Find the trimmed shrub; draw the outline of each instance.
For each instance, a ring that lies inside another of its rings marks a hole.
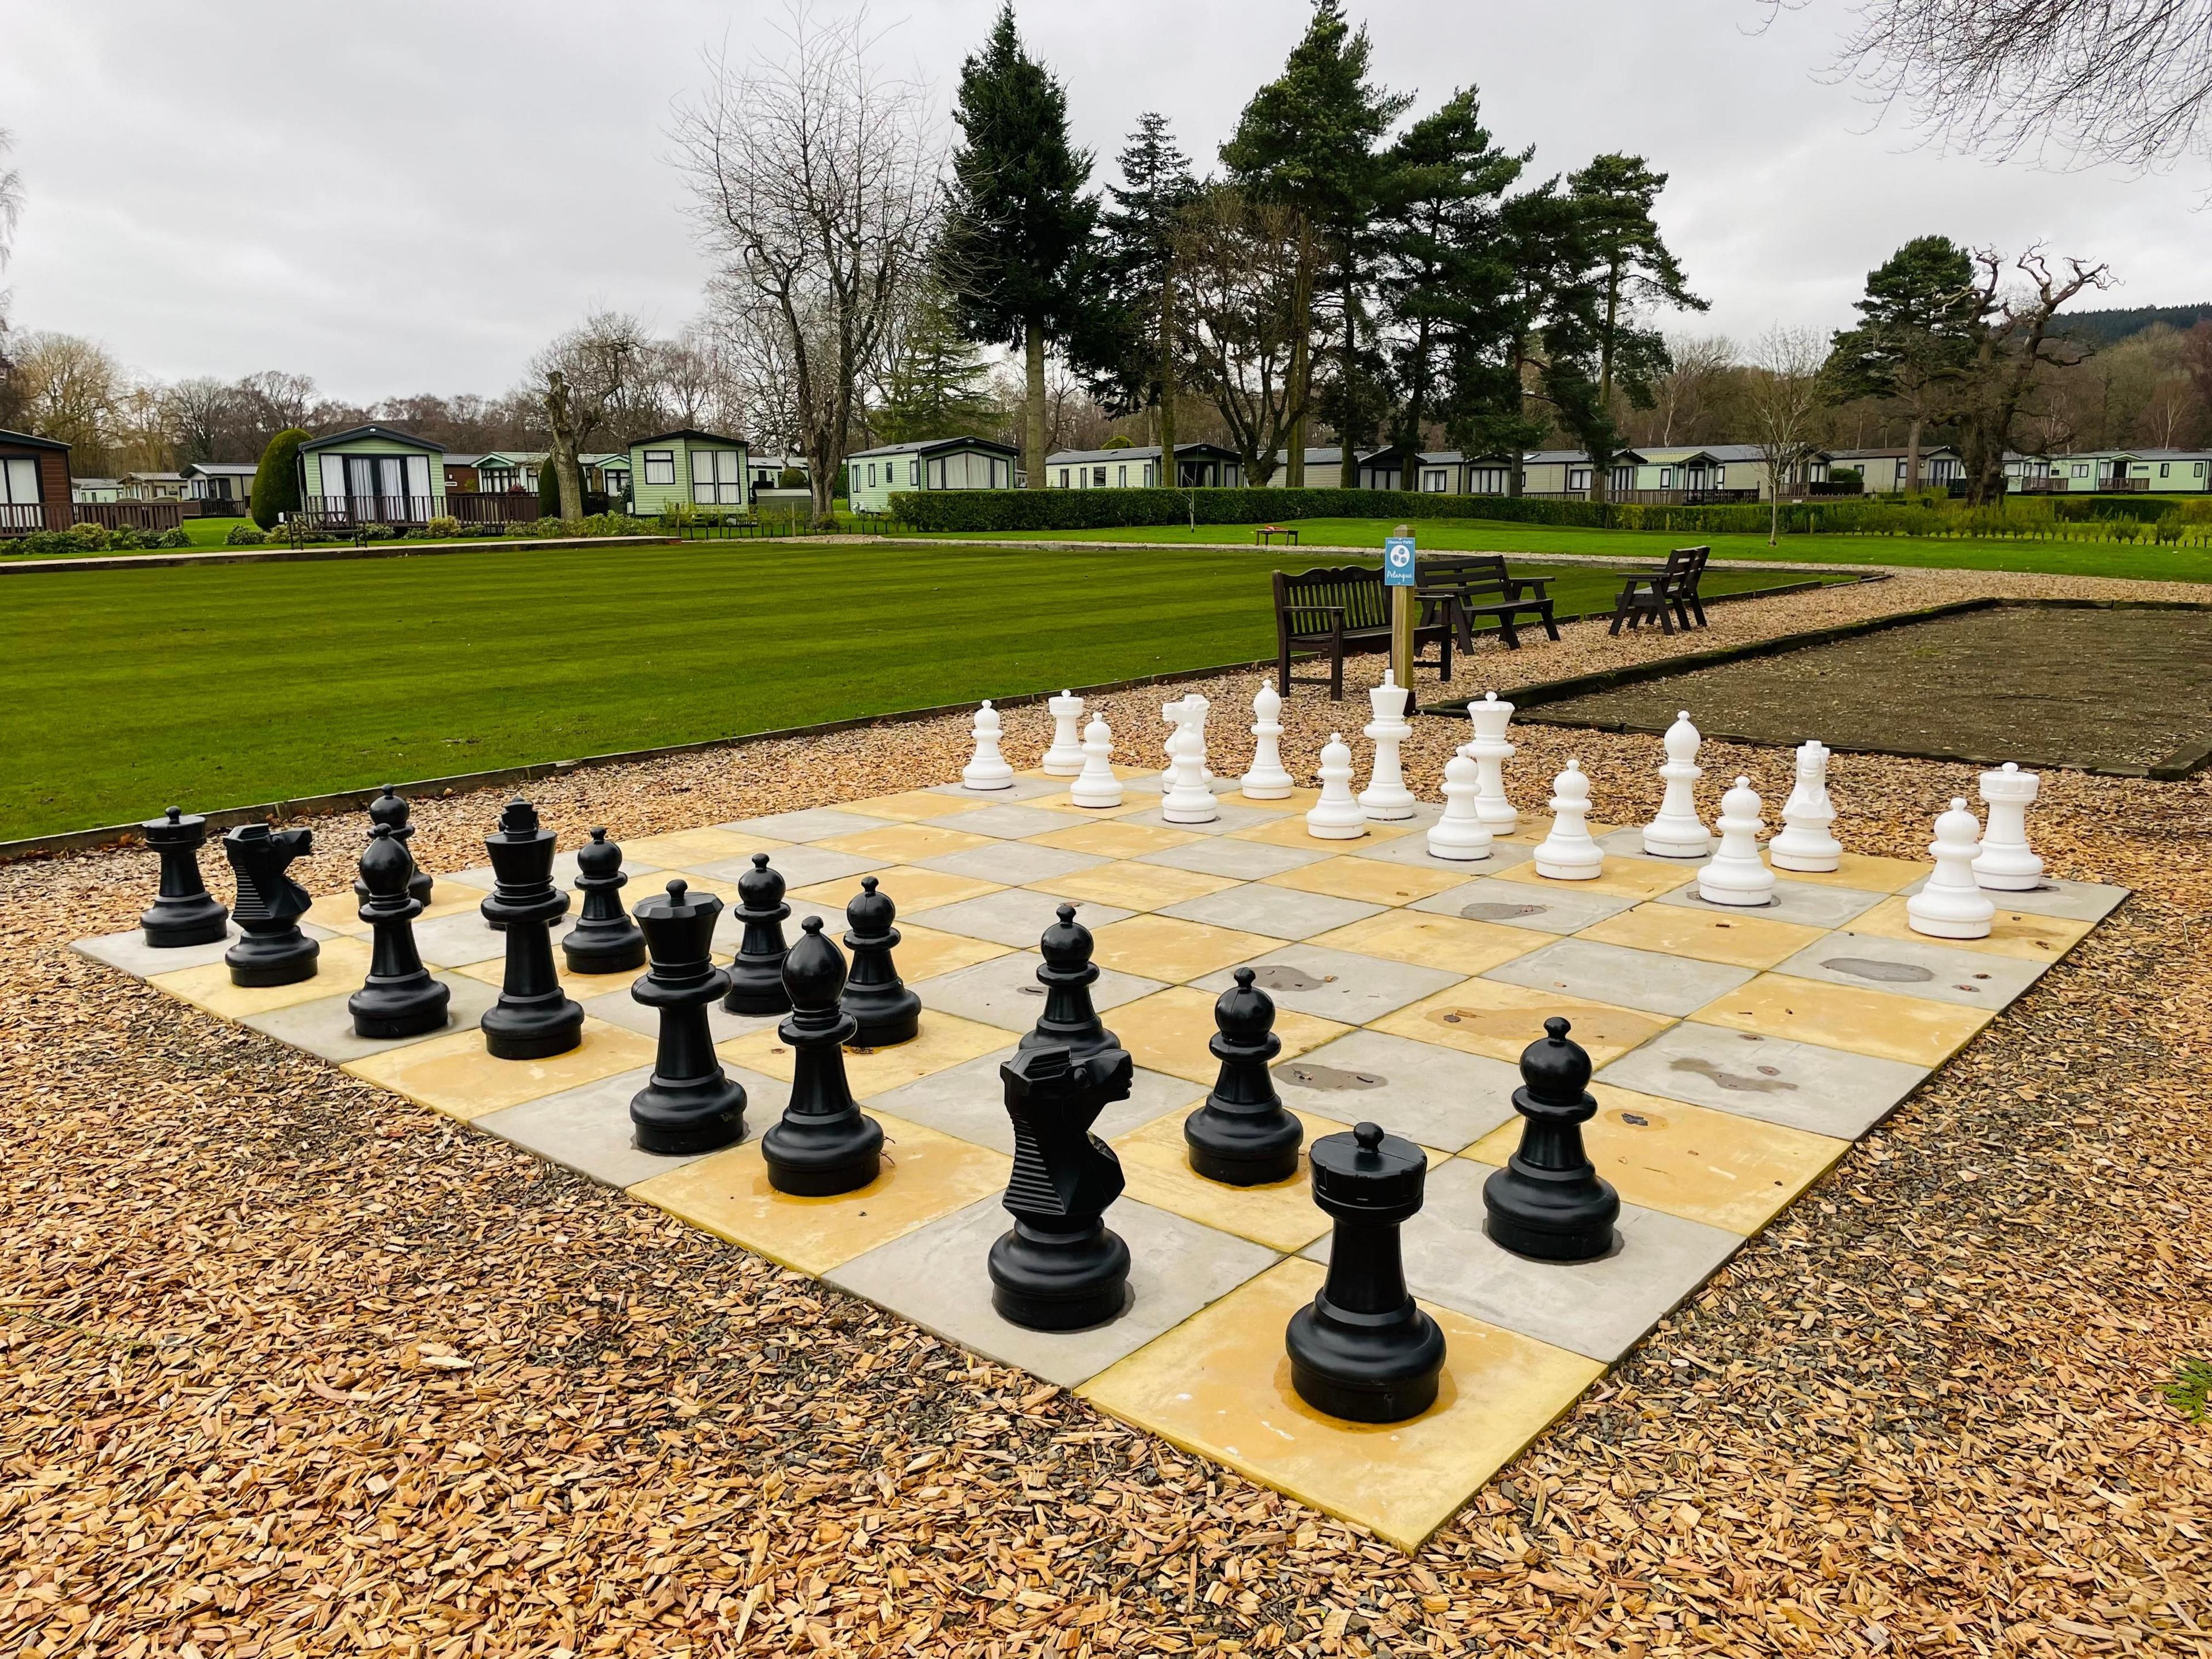
[[[559,518],[561,510],[556,473],[550,454],[538,468],[538,489],[541,520]]]
[[[31,532],[20,539],[0,544],[6,550],[35,557],[64,557],[74,556],[85,550],[82,542],[70,531],[45,530]]]
[[[226,545],[238,547],[248,547],[264,545],[270,538],[266,532],[251,523],[242,521],[232,526],[226,538]]]
[[[301,445],[310,440],[311,434],[303,428],[295,428],[281,431],[270,439],[259,460],[249,498],[250,516],[264,532],[273,528],[284,514],[298,511],[301,506],[297,457]]]
[[[429,538],[440,539],[452,538],[459,535],[461,526],[458,519],[448,514],[432,517],[424,526],[425,533]]]
[[[168,549],[188,547],[192,544],[189,535],[179,526],[162,533],[152,544],[157,548]]]
[[[69,537],[76,550],[82,551],[105,551],[112,545],[111,532],[103,526],[94,522],[77,523],[63,533]]]

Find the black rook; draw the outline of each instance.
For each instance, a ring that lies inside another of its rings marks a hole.
[[[708,1010],[726,990],[727,975],[712,963],[712,937],[723,905],[711,892],[694,899],[683,878],[668,880],[665,896],[650,896],[638,905],[635,915],[650,953],[650,970],[630,988],[635,1000],[659,1012],[657,1062],[647,1086],[632,1097],[629,1109],[636,1145],[643,1151],[664,1154],[691,1154],[716,1150],[742,1139],[746,1093],[742,1085],[726,1076],[713,1047]]]
[[[1547,1036],[1528,1046],[1520,1060],[1523,1085],[1514,1092],[1511,1103],[1525,1121],[1520,1148],[1484,1184],[1488,1236],[1498,1245],[1521,1255],[1548,1261],[1583,1261],[1603,1256],[1612,1249],[1620,1204],[1617,1191],[1598,1176],[1584,1149],[1580,1126],[1595,1113],[1596,1102],[1586,1089],[1593,1070],[1589,1054],[1569,1038],[1570,1022],[1555,1016],[1544,1023]]]
[[[143,842],[159,854],[161,867],[155,903],[141,915],[141,924],[145,945],[160,950],[220,942],[228,933],[228,909],[206,891],[197,855],[206,837],[205,818],[171,805],[163,816],[141,825]]]
[[[785,964],[785,981],[793,1012],[779,1025],[779,1037],[794,1051],[794,1075],[784,1115],[763,1136],[762,1151],[770,1184],[778,1191],[800,1196],[831,1196],[869,1185],[879,1175],[883,1132],[879,1125],[858,1111],[844,1070],[842,1048],[854,1036],[856,1024],[838,1005],[847,971],[838,947],[823,933],[820,917],[808,916],[802,924],[802,939],[791,947]]]
[[[583,1011],[560,987],[553,957],[549,927],[567,911],[568,900],[550,881],[556,838],[553,832],[542,828],[533,807],[518,798],[503,808],[498,830],[485,838],[496,879],[493,893],[479,906],[485,921],[507,933],[501,995],[481,1018],[487,1051],[497,1058],[519,1060],[544,1058],[575,1048],[580,1044]]]

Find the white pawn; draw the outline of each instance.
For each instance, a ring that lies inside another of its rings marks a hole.
[[[1057,696],[1047,700],[1047,709],[1054,720],[1054,737],[1041,762],[1041,770],[1051,776],[1079,776],[1085,763],[1079,733],[1085,707],[1084,699],[1065,690]]]
[[[1692,786],[1704,773],[1695,762],[1703,739],[1685,709],[1664,735],[1663,744],[1667,758],[1658,771],[1665,784],[1662,805],[1653,820],[1644,828],[1642,837],[1644,852],[1656,856],[1671,858],[1703,857],[1711,850],[1711,838],[1697,813]]]
[[[1206,781],[1202,763],[1203,741],[1196,724],[1203,716],[1203,699],[1195,712],[1188,698],[1180,704],[1166,706],[1162,714],[1176,726],[1169,744],[1170,767],[1160,810],[1164,819],[1170,823],[1202,823],[1215,821],[1219,812]]]
[[[1778,879],[1763,858],[1757,836],[1765,826],[1760,816],[1763,802],[1747,778],[1741,775],[1723,797],[1721,815],[1717,822],[1720,844],[1698,874],[1698,896],[1710,902],[1738,907],[1763,906],[1773,902]]]
[[[1978,845],[1979,826],[1963,798],[1954,798],[1948,810],[1936,817],[1929,851],[1936,866],[1919,891],[1907,898],[1908,924],[1914,932],[1938,938],[1966,939],[1985,938],[1990,933],[1996,905],[1979,888],[1973,868]]]
[[[988,699],[984,701],[975,717],[972,732],[975,746],[974,757],[962,772],[963,787],[975,791],[994,791],[1012,787],[1014,772],[1000,750],[1003,720]]]
[[[1538,875],[1560,880],[1595,879],[1602,873],[1603,853],[1588,830],[1587,817],[1589,808],[1589,785],[1587,776],[1581,772],[1578,760],[1571,758],[1555,781],[1553,795],[1548,804],[1554,817],[1549,832],[1535,850],[1534,862]]]
[[[1082,771],[1070,788],[1070,799],[1076,806],[1089,808],[1114,808],[1122,805],[1122,787],[1111,765],[1112,741],[1110,728],[1103,715],[1094,716],[1085,731],[1082,749],[1085,759]]]
[[[1398,686],[1391,670],[1385,668],[1382,683],[1369,692],[1375,717],[1362,732],[1375,746],[1369,787],[1358,797],[1366,817],[1383,822],[1413,817],[1419,803],[1403,781],[1400,747],[1413,731],[1405,712],[1411,690]]]
[[[1493,840],[1491,831],[1482,823],[1475,810],[1475,798],[1479,788],[1477,763],[1463,752],[1457,752],[1446,763],[1443,788],[1446,801],[1443,817],[1427,831],[1426,844],[1429,854],[1437,858],[1465,861],[1486,859],[1492,854]]]
[[[1350,787],[1353,775],[1352,753],[1338,733],[1334,733],[1322,751],[1319,774],[1322,784],[1320,799],[1304,817],[1308,832],[1311,837],[1331,840],[1359,838],[1366,834],[1367,819]]]
[[[1279,744],[1284,730],[1279,720],[1282,699],[1267,679],[1254,699],[1255,723],[1251,729],[1256,744],[1253,764],[1240,781],[1243,794],[1251,799],[1277,799],[1291,796],[1295,782],[1282,763]]]
[[[1842,848],[1829,830],[1836,814],[1826,787],[1826,769],[1830,751],[1817,740],[1809,740],[1798,748],[1795,785],[1781,812],[1784,826],[1767,848],[1772,865],[1778,869],[1809,872],[1832,872],[1839,868]]]
[[[2039,793],[2039,775],[2021,770],[2016,763],[2006,763],[1999,770],[1980,774],[1980,797],[1988,807],[1988,825],[1972,868],[1980,888],[2001,890],[2026,890],[2039,884],[2045,863],[2031,848],[2025,830],[2025,814]]]
[[[1462,750],[1476,762],[1479,782],[1474,807],[1480,820],[1496,836],[1510,836],[1518,828],[1518,815],[1504,793],[1502,769],[1504,763],[1517,751],[1504,734],[1516,707],[1511,702],[1500,700],[1493,690],[1468,707],[1474,737]]]

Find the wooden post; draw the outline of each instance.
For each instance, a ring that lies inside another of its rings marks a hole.
[[[1408,586],[1392,588],[1390,663],[1396,683],[1409,690],[1407,710],[1412,707],[1410,692],[1413,684],[1414,625],[1416,612],[1415,589]],[[1411,536],[1410,526],[1401,525],[1395,532],[1399,537]]]

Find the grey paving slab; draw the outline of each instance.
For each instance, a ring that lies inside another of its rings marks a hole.
[[[929,787],[929,793],[943,794],[969,801],[1019,802],[1062,793],[1069,787],[1073,779],[1016,775],[1006,788],[991,791],[969,790],[963,783],[955,782]]]
[[[1824,928],[1839,927],[1888,897],[1888,894],[1792,881],[1784,878],[1777,881],[1774,901],[1763,906],[1735,906],[1715,904],[1700,896],[1694,880],[1658,896],[1654,902],[1699,910],[1710,914],[1756,917]]]
[[[649,1080],[651,1067],[640,1067],[548,1097],[485,1115],[472,1121],[474,1127],[610,1187],[626,1187],[696,1160],[695,1156],[653,1154],[636,1148],[628,1103]],[[725,1065],[725,1072],[746,1087],[745,1139],[753,1139],[780,1117],[789,1096],[787,1085],[757,1073]]]
[[[1564,939],[1487,970],[1481,977],[1602,1003],[1680,1017],[1693,1012],[1755,976],[1756,970],[1578,939]]]
[[[868,1106],[1011,1156],[1013,1144],[999,1068],[1016,1050],[1009,1046],[866,1099]],[[1114,1139],[1170,1113],[1188,1113],[1206,1097],[1206,1086],[1140,1067],[1133,1070],[1129,1098],[1107,1105],[1091,1128],[1101,1139]]]
[[[503,956],[506,946],[506,933],[491,928],[478,912],[471,908],[416,924],[414,931],[418,951],[425,964],[433,968],[460,967]],[[551,937],[557,941],[573,926],[576,899],[572,896],[570,914],[558,920],[550,929]]]
[[[1479,878],[1416,902],[1409,908],[1429,913],[1460,917],[1556,934],[1571,934],[1634,907],[1640,900],[1632,896],[1579,890],[1559,884],[1534,884]]]
[[[1663,857],[1649,853],[1644,847],[1643,826],[1639,825],[1615,830],[1595,839],[1606,853],[1617,856],[1650,859],[1654,861],[1667,864],[1696,864],[1708,855],[1717,842],[1709,834],[1706,852],[1686,858]]]
[[[1331,854],[1224,837],[1208,837],[1189,843],[1142,855],[1135,861],[1252,881],[1321,860]]]
[[[1462,1150],[1515,1115],[1510,1097],[1520,1082],[1517,1068],[1504,1062],[1382,1032],[1361,1030],[1272,1068],[1278,1091],[1287,1106],[1340,1121],[1370,1120],[1425,1146],[1449,1152]]]
[[[711,827],[786,842],[811,842],[842,835],[890,827],[896,822],[833,808],[821,807],[726,823]]]
[[[2130,890],[2120,886],[2045,878],[2035,888],[2014,891],[1988,890],[1988,896],[2001,908],[2063,919],[2092,921],[2100,921],[2129,896]],[[1907,895],[1917,893],[1926,884],[1924,876],[1901,890]]]
[[[242,1024],[337,1064],[340,1064],[456,1031],[477,1028],[483,1011],[497,1002],[500,987],[462,975],[437,975],[450,989],[447,1022],[438,1029],[415,1037],[370,1040],[356,1035],[347,1002],[352,992],[272,1011],[244,1016]]]
[[[1004,840],[1016,840],[1069,828],[1073,822],[1067,814],[1012,803],[1003,803],[958,812],[927,821],[933,825]]]
[[[1597,1081],[1839,1139],[1856,1139],[1885,1117],[1929,1074],[1926,1069],[1893,1060],[1686,1021],[1670,1028],[1599,1071]]]
[[[1199,824],[1169,820],[1159,807],[1129,814],[1120,821],[1135,824],[1171,829],[1211,836],[1222,836],[1234,830],[1261,825],[1282,817],[1282,813],[1222,799],[1217,803],[1215,818]]]
[[[234,924],[228,927],[224,939],[206,945],[158,949],[145,945],[142,930],[136,927],[118,933],[76,940],[70,947],[79,953],[139,978],[220,962],[231,945],[243,935]]]
[[[1309,938],[1364,919],[1388,907],[1325,895],[1307,894],[1291,889],[1251,884],[1180,902],[1164,908],[1161,915],[1290,940]]]
[[[1836,932],[1776,966],[1775,973],[1883,991],[1966,1006],[2000,1010],[2026,991],[2051,964],[1946,945],[1936,940],[1905,940],[1847,931]]]
[[[1618,1228],[1619,1247],[1608,1256],[1580,1265],[1540,1262],[1516,1255],[1492,1243],[1485,1230],[1481,1188],[1495,1166],[1457,1157],[1430,1170],[1423,1210],[1401,1230],[1407,1280],[1415,1295],[1599,1361],[1612,1363],[1709,1278],[1745,1240],[1716,1227],[1624,1203]],[[1314,1260],[1327,1261],[1330,1238],[1325,1235],[1304,1253]]]
[[[921,860],[919,867],[1009,884],[1044,882],[1109,861],[1100,856],[1016,841],[964,849]]]
[[[882,860],[823,847],[800,844],[772,851],[769,866],[783,877],[787,889],[795,889],[881,868]],[[701,874],[732,883],[752,870],[752,855],[746,854],[692,866]],[[660,890],[657,885],[644,890],[648,892]]]
[[[1358,1025],[1465,980],[1465,975],[1339,951],[1305,943],[1289,942],[1243,964],[1255,969],[1255,983],[1280,1006],[1297,1012]],[[1200,989],[1217,993],[1233,985],[1234,966],[1192,982]]]
[[[1135,794],[1160,795],[1165,793],[1164,773],[1158,771],[1147,771],[1120,780],[1126,793]],[[1239,793],[1241,775],[1217,775],[1209,781],[1208,788],[1217,796]]]
[[[939,930],[988,939],[1015,948],[1035,948],[1044,929],[1054,923],[1060,903],[1073,904],[1083,924],[1094,929],[1136,914],[1129,909],[1059,896],[1033,888],[1012,888],[910,915],[903,919]]]
[[[1534,847],[1493,839],[1491,854],[1482,860],[1444,860],[1428,853],[1426,830],[1383,842],[1360,841],[1346,846],[1348,855],[1379,861],[1479,878],[1493,874],[1534,858]]]
[[[1034,951],[1018,951],[915,982],[912,986],[927,1008],[992,1024],[1018,1033],[1030,1030],[1045,1003],[1045,988],[1035,977],[1040,959]],[[1091,989],[1093,1006],[1101,1012],[1166,988],[1166,982],[1102,968]]]
[[[434,878],[439,882],[453,882],[489,891],[495,885],[495,874],[490,866],[469,866],[455,872],[437,874]]]
[[[637,1002],[629,988],[605,992],[585,1000],[580,1004],[586,1014],[648,1036],[658,1037],[660,1020],[658,1012]],[[713,1040],[718,1043],[778,1025],[781,1015],[755,1016],[731,1014],[724,1011],[718,1001],[708,1006],[708,1022]]]
[[[862,1255],[823,1276],[830,1283],[885,1308],[962,1346],[1068,1388],[1081,1384],[1276,1262],[1272,1250],[1126,1198],[1107,1212],[1107,1223],[1127,1243],[1133,1256],[1128,1302],[1121,1317],[1086,1331],[1053,1333],[1028,1330],[1001,1319],[992,1307],[987,1256],[993,1243],[1012,1223],[996,1200],[985,1200]]]

